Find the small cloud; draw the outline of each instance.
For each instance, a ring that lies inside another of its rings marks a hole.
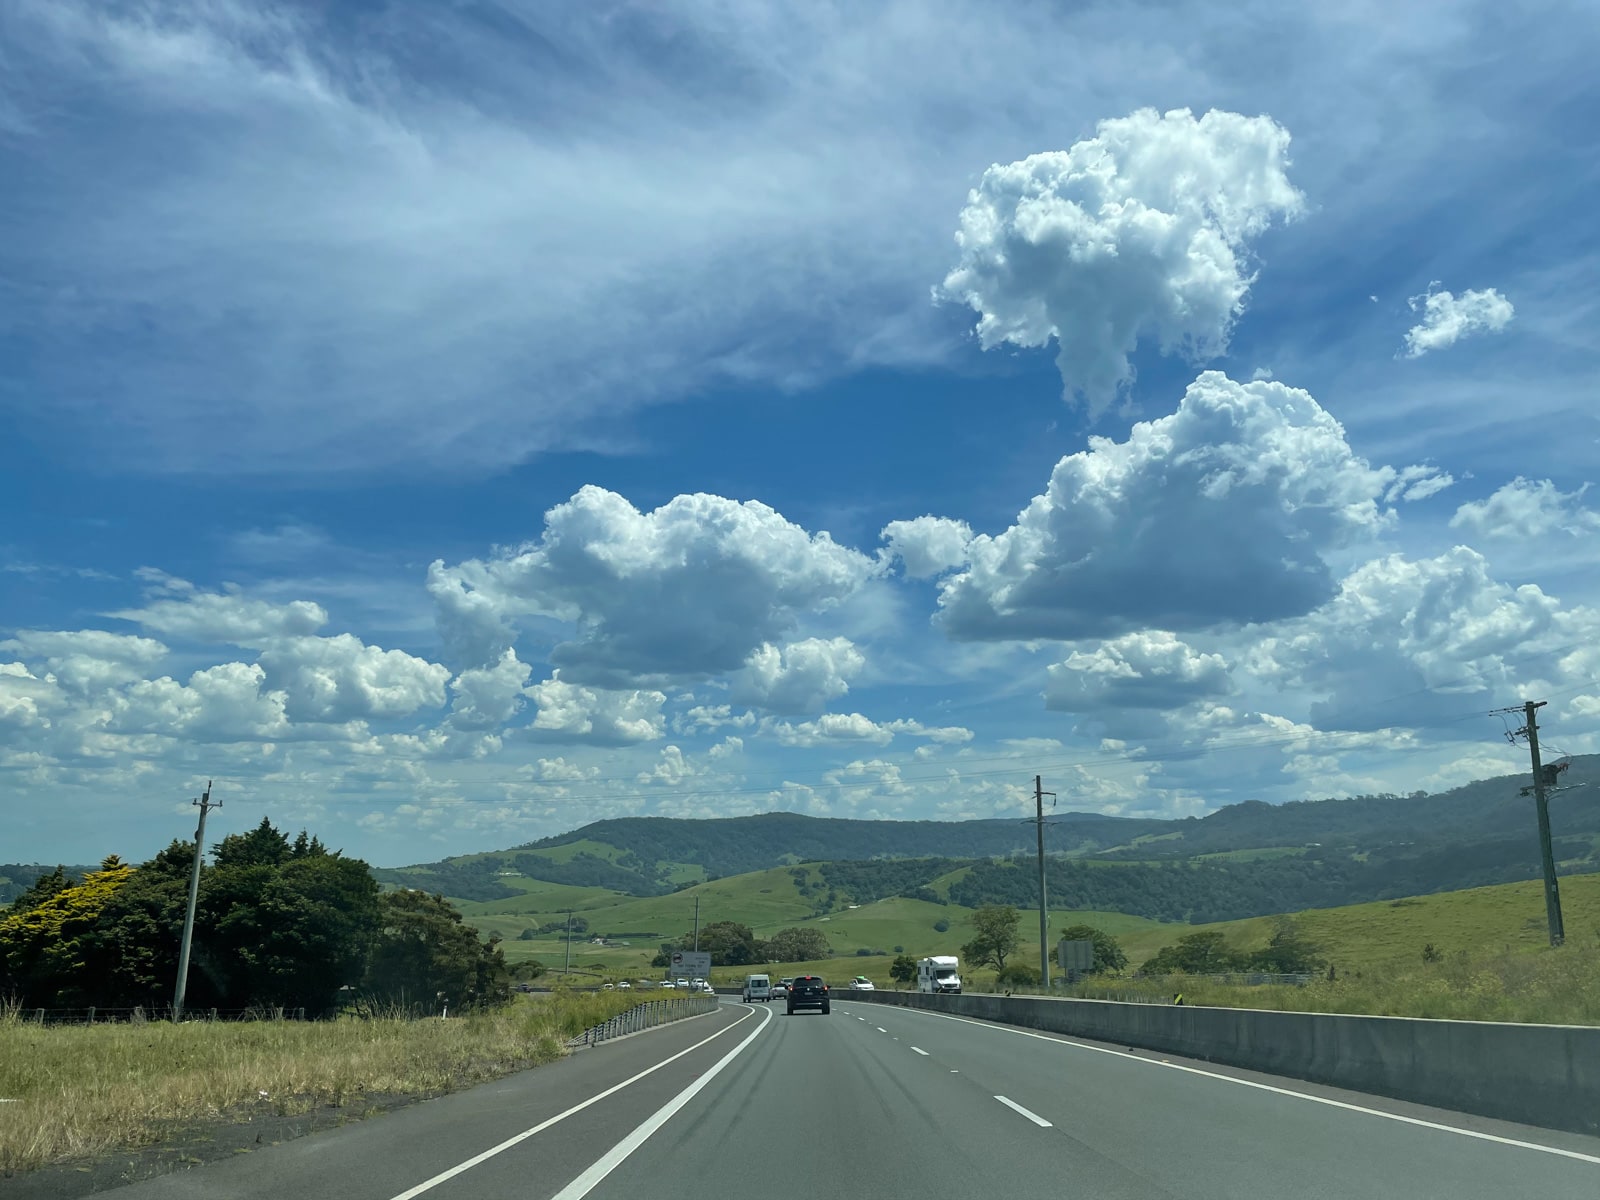
[[[1271,367],[1256,367],[1251,376],[1251,380],[1257,382],[1270,380],[1274,377]]]
[[[1427,293],[1409,298],[1411,310],[1423,312],[1423,320],[1407,332],[1404,357],[1415,359],[1431,351],[1449,347],[1462,338],[1480,332],[1500,332],[1507,326],[1515,315],[1514,307],[1506,297],[1493,288],[1465,291],[1458,297],[1448,291],[1433,291],[1439,281],[1432,281]]]

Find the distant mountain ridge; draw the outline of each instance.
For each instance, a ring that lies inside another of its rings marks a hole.
[[[1422,892],[1529,878],[1538,873],[1538,854],[1532,801],[1518,795],[1527,774],[1484,779],[1438,794],[1379,795],[1273,805],[1250,800],[1195,819],[1130,818],[1070,811],[1048,818],[1047,849],[1051,855],[1096,862],[1169,862],[1257,851],[1298,853],[1307,859],[1304,886],[1292,886],[1293,866],[1236,864],[1230,875],[1263,877],[1239,895],[1307,893],[1322,902],[1340,887],[1390,894],[1400,886]],[[499,878],[506,871],[549,882],[604,887],[644,897],[674,890],[673,876],[716,878],[801,862],[853,862],[876,859],[996,859],[1034,852],[1033,824],[1024,817],[951,822],[859,820],[772,813],[717,819],[609,818],[508,850],[376,871],[380,882],[438,890],[468,900],[496,900],[516,893]],[[1557,854],[1566,871],[1600,870],[1600,755],[1574,757],[1550,803]],[[1375,865],[1357,880],[1335,865],[1341,857]]]

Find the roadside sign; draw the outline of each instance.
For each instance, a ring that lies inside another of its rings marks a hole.
[[[1063,940],[1058,943],[1058,960],[1060,968],[1067,972],[1091,972],[1094,965],[1094,944],[1092,940]]]
[[[708,979],[711,971],[711,953],[703,951],[674,951],[671,956],[671,969],[675,977]]]

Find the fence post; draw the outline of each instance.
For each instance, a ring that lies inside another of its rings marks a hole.
[[[87,1024],[91,1026],[95,1023],[96,1007],[94,1006],[90,1006],[87,1011]]]

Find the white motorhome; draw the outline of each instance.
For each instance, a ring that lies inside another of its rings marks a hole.
[[[958,959],[954,956],[933,956],[918,960],[917,991],[924,993],[950,993],[959,994],[962,990]]]

